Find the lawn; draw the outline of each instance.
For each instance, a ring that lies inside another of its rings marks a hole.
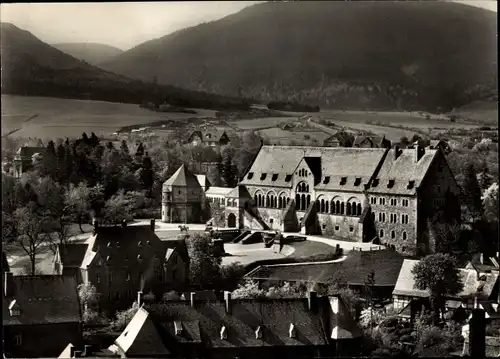
[[[319,131],[286,131],[276,127],[272,128],[258,131],[263,138],[267,138],[271,140],[287,140],[302,141],[307,139],[306,136],[310,139],[316,139],[321,143],[327,138],[331,136],[325,132]]]
[[[195,117],[215,117],[215,112],[211,110],[196,110],[199,114],[173,113],[160,113],[141,108],[137,105],[85,100],[63,99],[44,97],[30,97],[7,95],[2,95],[2,125],[1,129],[4,134],[17,129],[20,129],[10,136],[17,137],[59,138],[70,137],[78,137],[84,132],[94,132],[97,136],[109,135],[124,126],[149,123],[155,121],[169,119],[184,119]],[[33,115],[38,115],[28,122],[24,121]]]
[[[229,125],[236,127],[242,130],[246,130],[266,128],[273,127],[283,123],[289,122],[293,122],[297,120],[299,116],[294,117],[264,117],[252,119],[245,119],[229,121],[228,122]]]

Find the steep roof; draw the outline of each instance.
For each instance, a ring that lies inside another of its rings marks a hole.
[[[354,141],[353,146],[360,146],[363,142],[367,141],[374,145],[376,147],[382,147],[383,141],[385,140],[385,136],[367,136],[359,135],[355,137]]]
[[[498,280],[498,273],[493,272],[484,274],[485,281],[480,281],[476,271],[472,269],[458,269],[460,277],[464,286],[463,291],[452,297],[457,298],[471,297],[478,294],[480,299],[481,298],[487,299],[492,293],[496,283]],[[394,295],[403,295],[427,298],[429,295],[426,290],[420,290],[415,288],[415,283],[413,275],[411,272],[414,267],[419,261],[415,260],[405,259],[399,273],[395,288],[393,292]],[[481,286],[482,290],[478,291]]]
[[[61,259],[61,261],[64,267],[80,267],[85,256],[88,246],[88,244],[84,243],[69,243],[64,245],[58,245],[59,254]]]
[[[128,357],[135,357],[147,355],[168,355],[170,353],[165,347],[156,328],[147,311],[140,307],[130,322],[120,336],[116,339],[114,344],[109,349],[116,354],[125,355]]]
[[[373,183],[367,192],[372,193],[378,193],[399,194],[414,195],[419,187],[422,183],[432,163],[439,150],[425,149],[421,148],[424,152],[418,162],[416,160],[416,147],[411,149],[390,149],[376,177],[379,181],[378,185],[374,188]],[[400,151],[400,155],[395,159],[395,150]],[[389,188],[388,185],[390,180],[394,180],[393,186]],[[414,181],[413,187],[409,188],[408,187],[410,181]]]
[[[3,325],[24,325],[79,322],[82,320],[78,295],[76,279],[68,276],[41,275],[37,276],[13,276],[12,279],[11,295],[3,298]],[[9,310],[9,306],[14,299],[19,306],[20,310],[20,316],[11,316]]]
[[[163,327],[169,327],[175,322],[198,324],[200,335],[205,345],[214,348],[248,347],[284,345],[289,346],[316,345],[326,345],[327,343],[320,318],[308,309],[306,299],[298,299],[261,300],[249,299],[231,299],[231,314],[226,314],[225,301],[197,301],[194,308],[186,301],[179,302],[171,301],[150,307],[149,311]],[[300,335],[294,338],[289,337],[289,328],[292,322]],[[223,325],[227,329],[227,339],[221,339],[220,332]],[[255,331],[260,325],[263,335],[261,339],[256,338]],[[193,330],[194,337],[197,337],[197,330]]]
[[[194,174],[183,164],[179,168],[162,186],[174,186],[194,188],[201,188],[200,184],[198,180]]]
[[[263,185],[290,188],[292,184],[291,178],[286,175],[293,175],[297,167],[303,158],[320,158],[322,181],[314,188],[319,189],[344,190],[363,190],[363,186],[354,186],[355,177],[370,178],[384,156],[386,149],[375,149],[335,147],[312,147],[290,146],[262,146],[252,165],[241,182],[246,185]],[[348,178],[346,185],[340,185],[340,180],[343,176]],[[325,176],[330,176],[330,181],[324,182]],[[266,173],[265,179],[261,181],[261,174]],[[278,174],[274,179],[273,174]]]
[[[192,141],[192,140],[194,136],[198,136],[203,142],[219,142],[224,135],[228,136],[227,135],[226,131],[222,129],[212,128],[209,129],[197,130],[194,131],[188,136],[187,141]]]
[[[307,282],[328,283],[336,279],[344,280],[350,284],[355,285],[363,285],[372,269],[375,273],[375,286],[394,286],[397,280],[399,271],[405,258],[395,251],[388,249],[384,250],[370,251],[351,251],[343,262],[337,262],[325,264],[297,265],[292,266],[274,265],[260,266],[246,275],[246,277],[262,280],[306,281]]]
[[[211,184],[206,175],[201,174],[197,174],[195,175],[201,187],[205,189],[210,187],[211,185]]]

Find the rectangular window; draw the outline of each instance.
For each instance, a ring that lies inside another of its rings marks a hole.
[[[15,345],[17,346],[21,346],[22,344],[22,335],[18,334],[20,335],[15,335],[14,340]]]
[[[339,226],[337,224],[335,227],[336,232],[337,231],[339,230]]]

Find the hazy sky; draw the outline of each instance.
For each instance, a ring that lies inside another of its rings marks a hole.
[[[41,40],[50,44],[65,42],[95,42],[111,45],[126,50],[143,42],[166,35],[177,30],[204,22],[216,20],[239,11],[243,8],[262,1],[210,1],[196,2],[108,3],[50,3],[0,4],[0,21],[10,22],[23,29],[31,32]],[[496,0],[472,0],[468,1],[455,1],[496,11]]]

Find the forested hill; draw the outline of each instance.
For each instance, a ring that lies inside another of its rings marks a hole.
[[[124,76],[105,71],[73,57],[41,41],[32,34],[9,23],[1,23],[1,67],[2,71],[1,86],[2,93],[32,96],[46,96],[66,98],[86,99],[140,104],[145,100],[161,103],[165,101],[174,105],[190,107],[221,109],[240,107],[248,107],[242,100],[177,88],[173,86],[157,85],[130,79]]]
[[[220,20],[185,29],[142,44],[101,65],[105,69],[139,79],[149,80],[155,77],[161,82],[192,89],[231,95],[240,95],[268,100],[293,101],[347,109],[447,109],[462,105],[496,91],[497,66],[496,13],[482,9],[457,3],[432,1],[337,1],[315,2],[298,1],[294,2],[271,2],[255,5]]]
[[[60,43],[58,44],[53,44],[52,46],[74,57],[74,58],[82,60],[92,65],[97,66],[104,61],[108,61],[124,51],[112,46],[103,44],[95,43]]]

